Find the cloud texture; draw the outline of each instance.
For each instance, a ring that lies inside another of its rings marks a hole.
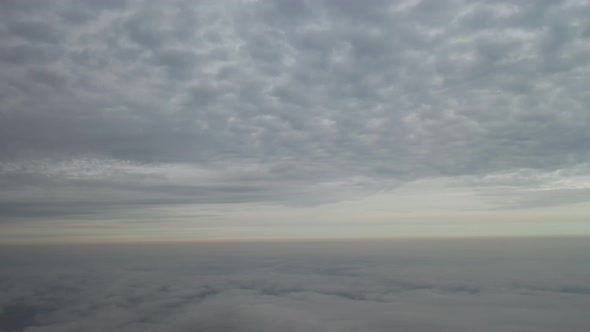
[[[528,172],[563,175],[581,169],[587,174],[590,154],[589,101],[590,4],[586,1],[304,1],[24,1],[2,1],[0,32],[0,203],[3,220],[83,214],[152,205],[220,203],[278,203],[288,205],[312,205],[365,196],[377,190],[389,190],[401,182],[431,177],[481,177]],[[522,204],[535,204],[540,198],[526,196]]]
[[[1,271],[0,330],[8,332],[99,331],[205,331],[209,332],[232,331],[471,331],[588,331],[587,309],[590,304],[590,271],[585,263],[588,258],[588,242],[582,239],[497,240],[432,240],[385,242],[374,241],[285,243],[140,245],[60,247],[4,247],[1,253],[0,261],[6,268]]]

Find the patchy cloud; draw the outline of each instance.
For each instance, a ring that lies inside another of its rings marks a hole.
[[[590,117],[587,94],[590,44],[588,19],[590,5],[585,1],[404,1],[370,1],[361,5],[355,1],[165,1],[24,1],[3,1],[0,30],[0,204],[6,208],[0,218],[51,216],[130,208],[137,204],[266,203],[302,206],[362,197],[377,190],[395,187],[396,183],[431,177],[481,177],[525,171],[554,174],[589,164]],[[570,193],[549,205],[578,202],[588,195]],[[523,206],[543,204],[547,196],[522,199]],[[93,170],[62,169],[74,163]]]

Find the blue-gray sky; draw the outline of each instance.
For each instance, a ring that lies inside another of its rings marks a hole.
[[[45,241],[113,239],[201,239],[224,238],[479,235],[589,234],[590,198],[590,20],[589,1],[181,1],[1,1],[0,7],[0,241]]]

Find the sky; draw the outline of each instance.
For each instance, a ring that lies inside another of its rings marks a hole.
[[[590,97],[590,1],[358,1],[354,0],[278,1],[59,1],[0,1],[0,243],[309,238],[590,235]]]

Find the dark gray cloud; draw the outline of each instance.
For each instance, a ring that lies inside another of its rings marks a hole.
[[[3,204],[31,204],[45,191],[55,192],[67,203],[75,203],[68,195],[102,203],[100,191],[88,188],[106,188],[122,198],[132,190],[135,200],[166,203],[235,202],[280,202],[286,204],[312,204],[343,199],[315,186],[341,183],[353,187],[346,179],[353,177],[364,179],[348,197],[361,196],[373,190],[375,181],[389,183],[431,176],[479,176],[522,169],[550,172],[588,164],[590,143],[587,89],[590,44],[588,18],[590,7],[586,1],[410,1],[406,2],[372,1],[361,4],[356,1],[172,1],[162,2],[140,1],[2,1],[0,31],[0,181],[13,184],[0,193]],[[32,175],[13,165],[40,162],[48,169],[89,159],[95,160],[92,171],[105,175],[102,168],[129,162],[137,167],[114,181],[112,173],[95,179],[87,187],[61,173],[52,175],[51,180],[33,181],[31,177],[47,177],[44,170]],[[221,181],[212,186],[197,183],[186,187],[164,178],[152,187],[145,183],[142,174],[164,166],[173,168],[182,165],[217,171]],[[255,169],[245,178],[237,178],[230,170],[240,164]]]
[[[399,329],[405,331],[520,331],[533,328],[537,331],[587,331],[589,324],[585,310],[590,303],[588,281],[588,245],[586,239],[479,239],[481,240],[330,242],[179,244],[101,246],[2,247],[0,261],[6,268],[1,271],[0,326],[5,331],[200,331],[389,331]]]

